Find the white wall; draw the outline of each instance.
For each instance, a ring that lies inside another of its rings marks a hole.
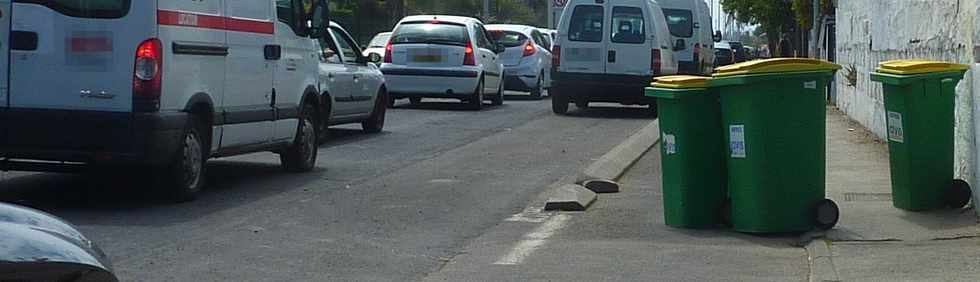
[[[980,43],[980,35],[974,35],[975,21],[980,0],[845,0],[839,2],[836,15],[837,30],[836,61],[845,68],[838,74],[836,81],[838,107],[852,118],[868,128],[881,138],[885,137],[886,127],[881,85],[870,80],[870,74],[881,61],[896,59],[923,58],[973,64],[974,38]],[[955,166],[957,178],[965,179],[974,186],[980,186],[975,161],[980,156],[974,146],[979,118],[975,120],[973,114],[980,106],[974,105],[974,89],[975,79],[972,70],[957,87],[956,106]],[[849,86],[847,76],[850,72],[857,76],[856,86]],[[980,84],[980,76],[976,80]]]

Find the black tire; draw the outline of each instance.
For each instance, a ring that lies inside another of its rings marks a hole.
[[[492,105],[495,106],[500,106],[504,104],[504,91],[503,82],[501,82],[495,97],[492,100]]]
[[[386,116],[386,112],[385,101],[389,100],[387,93],[383,89],[379,91],[374,108],[370,117],[366,120],[361,123],[363,130],[369,133],[378,133],[382,132],[384,127]]]
[[[478,84],[472,95],[468,101],[468,105],[471,110],[479,111],[483,109],[484,91],[485,93],[484,86],[484,81],[482,78],[478,83]]]
[[[559,91],[553,91],[549,94],[551,94],[551,99],[552,109],[554,113],[559,115],[563,115],[567,114],[568,110],[569,104],[568,98],[564,94]]]
[[[542,99],[543,87],[543,78],[544,74],[542,73],[538,76],[537,83],[537,87],[531,89],[530,94],[531,98],[539,100]]]
[[[816,204],[813,209],[814,221],[814,226],[820,230],[828,230],[834,227],[839,222],[840,212],[838,205],[834,201],[827,199],[823,199]]]
[[[719,218],[720,222],[719,223],[723,226],[728,227],[732,227],[732,205],[730,199],[724,199],[719,208]]]
[[[316,120],[311,117],[316,115],[315,107],[306,104],[300,114],[300,121],[297,132],[296,140],[280,154],[280,158],[282,166],[286,171],[293,172],[307,172],[312,170],[315,166],[318,148]]]
[[[202,122],[200,118],[192,115],[187,122],[184,135],[170,165],[160,177],[164,178],[157,182],[164,186],[158,187],[168,200],[175,202],[185,202],[195,200],[206,183],[206,164],[209,153],[207,147],[208,141],[203,133],[207,132],[208,125]]]
[[[577,100],[576,99],[575,104],[578,109],[585,110],[589,108],[589,102],[583,98],[584,99]]]
[[[953,209],[961,209],[968,204],[972,197],[972,191],[970,185],[966,182],[959,179],[955,179],[947,189],[944,196],[944,200],[947,206]]]
[[[422,99],[421,97],[410,97],[409,100],[410,100],[410,104],[415,105],[417,105],[421,103]]]

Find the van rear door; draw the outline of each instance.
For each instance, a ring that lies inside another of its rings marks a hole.
[[[43,109],[86,110],[117,112],[127,112],[132,110],[133,75],[136,49],[143,41],[155,36],[156,1],[110,0],[52,0],[46,1],[14,0],[12,8],[10,67],[10,85],[9,106],[13,108]]]
[[[606,32],[605,7],[599,4],[584,4],[575,6],[572,10],[564,36],[564,43],[561,47],[561,60],[560,71],[575,73],[604,73],[606,69],[606,57],[607,49],[605,37]]]
[[[9,46],[11,1],[9,0],[0,0],[0,108],[7,108],[7,96],[9,88],[8,82],[9,74]],[[0,122],[4,122],[1,119]]]
[[[625,75],[648,76],[652,74],[651,69],[655,67],[650,56],[660,56],[671,50],[663,50],[658,41],[654,40],[655,30],[649,30],[651,15],[643,9],[643,1],[627,1],[637,4],[626,4],[621,1],[610,5],[608,13],[612,25],[608,34],[609,40],[607,55],[606,73],[610,74]]]

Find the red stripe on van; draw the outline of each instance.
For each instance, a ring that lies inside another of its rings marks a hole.
[[[158,25],[178,26],[193,27],[210,29],[234,31],[267,34],[274,34],[274,25],[272,22],[231,18],[218,16],[163,10],[158,10]]]

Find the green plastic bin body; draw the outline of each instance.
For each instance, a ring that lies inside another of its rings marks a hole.
[[[963,71],[948,71],[943,72],[903,75],[872,72],[872,79],[883,83],[890,156],[890,167],[892,188],[893,206],[897,208],[914,211],[932,210],[945,207],[945,193],[952,183],[954,176],[954,115],[955,87],[963,76]]]
[[[807,71],[741,75],[715,78],[711,84],[718,86],[721,99],[723,135],[727,150],[728,185],[731,202],[731,224],[736,231],[751,233],[772,233],[809,231],[814,228],[815,208],[819,202],[825,199],[826,125],[826,89],[835,71]]]
[[[657,97],[661,135],[661,155],[663,202],[665,223],[670,226],[685,228],[704,228],[718,226],[721,222],[721,208],[726,196],[725,182],[724,147],[720,130],[721,126],[720,109],[717,92],[711,89],[701,88],[680,89],[652,87],[646,90],[647,96]]]

